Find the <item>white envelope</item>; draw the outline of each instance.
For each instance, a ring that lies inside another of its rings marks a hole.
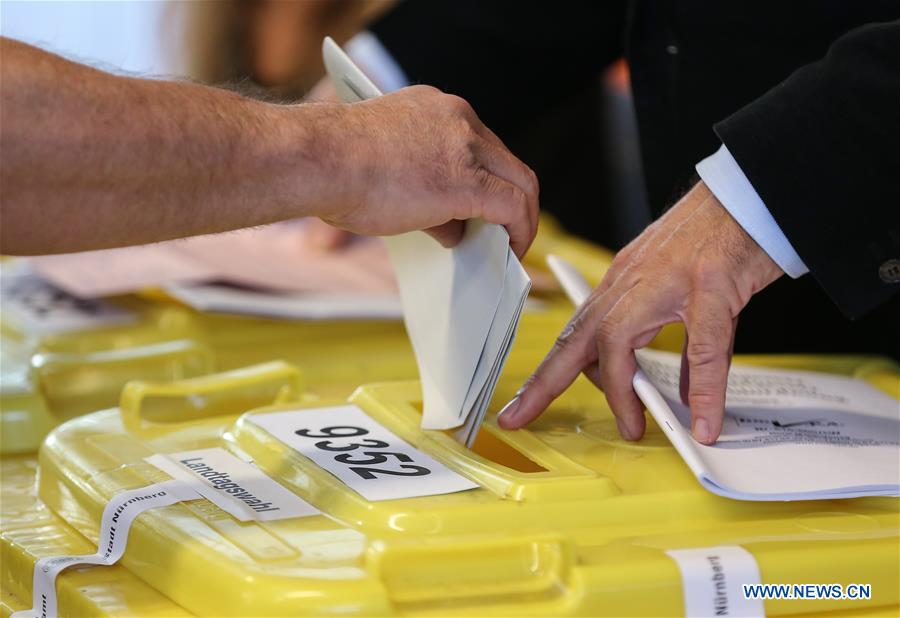
[[[395,270],[403,307],[405,324],[415,352],[423,391],[423,429],[447,429],[463,425],[453,436],[470,447],[474,441],[513,341],[531,281],[509,246],[509,236],[502,226],[477,220],[467,221],[465,234],[460,244],[452,249],[445,249],[422,231],[385,238]],[[329,37],[323,45],[324,62],[338,95],[346,102],[358,102],[382,94]]]

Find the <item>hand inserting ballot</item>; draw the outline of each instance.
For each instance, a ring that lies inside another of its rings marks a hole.
[[[522,256],[536,233],[538,221],[538,182],[534,172],[509,152],[496,135],[481,123],[471,106],[462,99],[426,86],[414,86],[361,103],[325,107],[342,117],[335,125],[342,128],[339,148],[345,169],[356,171],[347,175],[343,187],[347,190],[335,203],[336,209],[319,213],[323,220],[339,228],[358,233],[386,235],[423,228],[447,247],[456,244],[462,237],[464,219],[478,218],[505,226],[510,236],[510,244],[517,256]]]

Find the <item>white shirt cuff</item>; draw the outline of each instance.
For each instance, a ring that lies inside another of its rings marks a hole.
[[[367,31],[362,31],[349,40],[344,47],[347,54],[364,72],[382,92],[386,93],[398,90],[409,85],[409,80],[405,73],[390,53],[381,43],[375,35]]]
[[[698,163],[695,168],[701,178],[713,194],[736,221],[786,274],[795,279],[810,271],[795,250],[724,143],[717,152]]]

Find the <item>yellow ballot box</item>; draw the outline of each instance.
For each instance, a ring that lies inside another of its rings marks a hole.
[[[122,387],[129,379],[168,380],[187,378],[276,359],[287,360],[301,369],[311,390],[319,394],[346,398],[357,385],[373,381],[416,378],[416,364],[403,325],[399,320],[286,320],[196,311],[158,291],[86,301],[64,294],[12,260],[3,261],[3,309],[0,318],[0,454],[35,452],[46,433],[62,421],[115,404]],[[565,233],[547,217],[525,262],[551,288],[554,284],[544,262],[550,252],[562,255],[598,281],[611,261],[612,253]],[[545,293],[542,303],[534,303],[521,324],[518,347],[538,361],[571,314],[571,307],[559,294]]]
[[[738,502],[705,491],[651,419],[644,439],[634,444],[621,440],[601,393],[581,378],[528,429],[504,432],[496,424],[495,409],[511,397],[531,368],[530,359],[512,356],[473,450],[466,449],[445,433],[421,430],[420,385],[412,380],[360,386],[348,400],[323,397],[304,389],[301,372],[281,362],[176,382],[132,382],[125,388],[119,407],[73,419],[54,430],[39,453],[40,475],[33,488],[34,461],[4,459],[14,483],[3,487],[2,578],[5,602],[31,607],[34,565],[39,558],[120,547],[125,553],[115,566],[77,567],[61,572],[53,588],[60,615],[351,615],[470,616],[503,615],[683,616],[690,593],[688,558],[699,552],[728,577],[749,584],[866,585],[871,598],[765,600],[765,615],[897,615],[900,506],[893,498],[784,502]],[[734,361],[848,374],[865,379],[894,395],[900,372],[894,364],[876,359],[833,357],[752,357]],[[130,490],[173,486],[187,487],[178,502],[139,513],[128,531],[112,534],[100,524],[106,505],[142,505],[144,496],[121,502]]]

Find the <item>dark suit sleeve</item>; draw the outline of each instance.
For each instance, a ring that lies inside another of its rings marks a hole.
[[[597,85],[599,70],[623,54],[625,3],[621,1],[608,2],[525,0],[406,0],[369,28],[398,62],[412,83],[432,85],[468,100],[483,122],[503,138],[522,130],[529,121],[575,90],[591,83]]]
[[[900,21],[863,26],[839,38],[821,61],[805,66],[771,91],[714,127],[816,280],[849,318],[861,316],[895,295],[900,287],[900,151]]]

